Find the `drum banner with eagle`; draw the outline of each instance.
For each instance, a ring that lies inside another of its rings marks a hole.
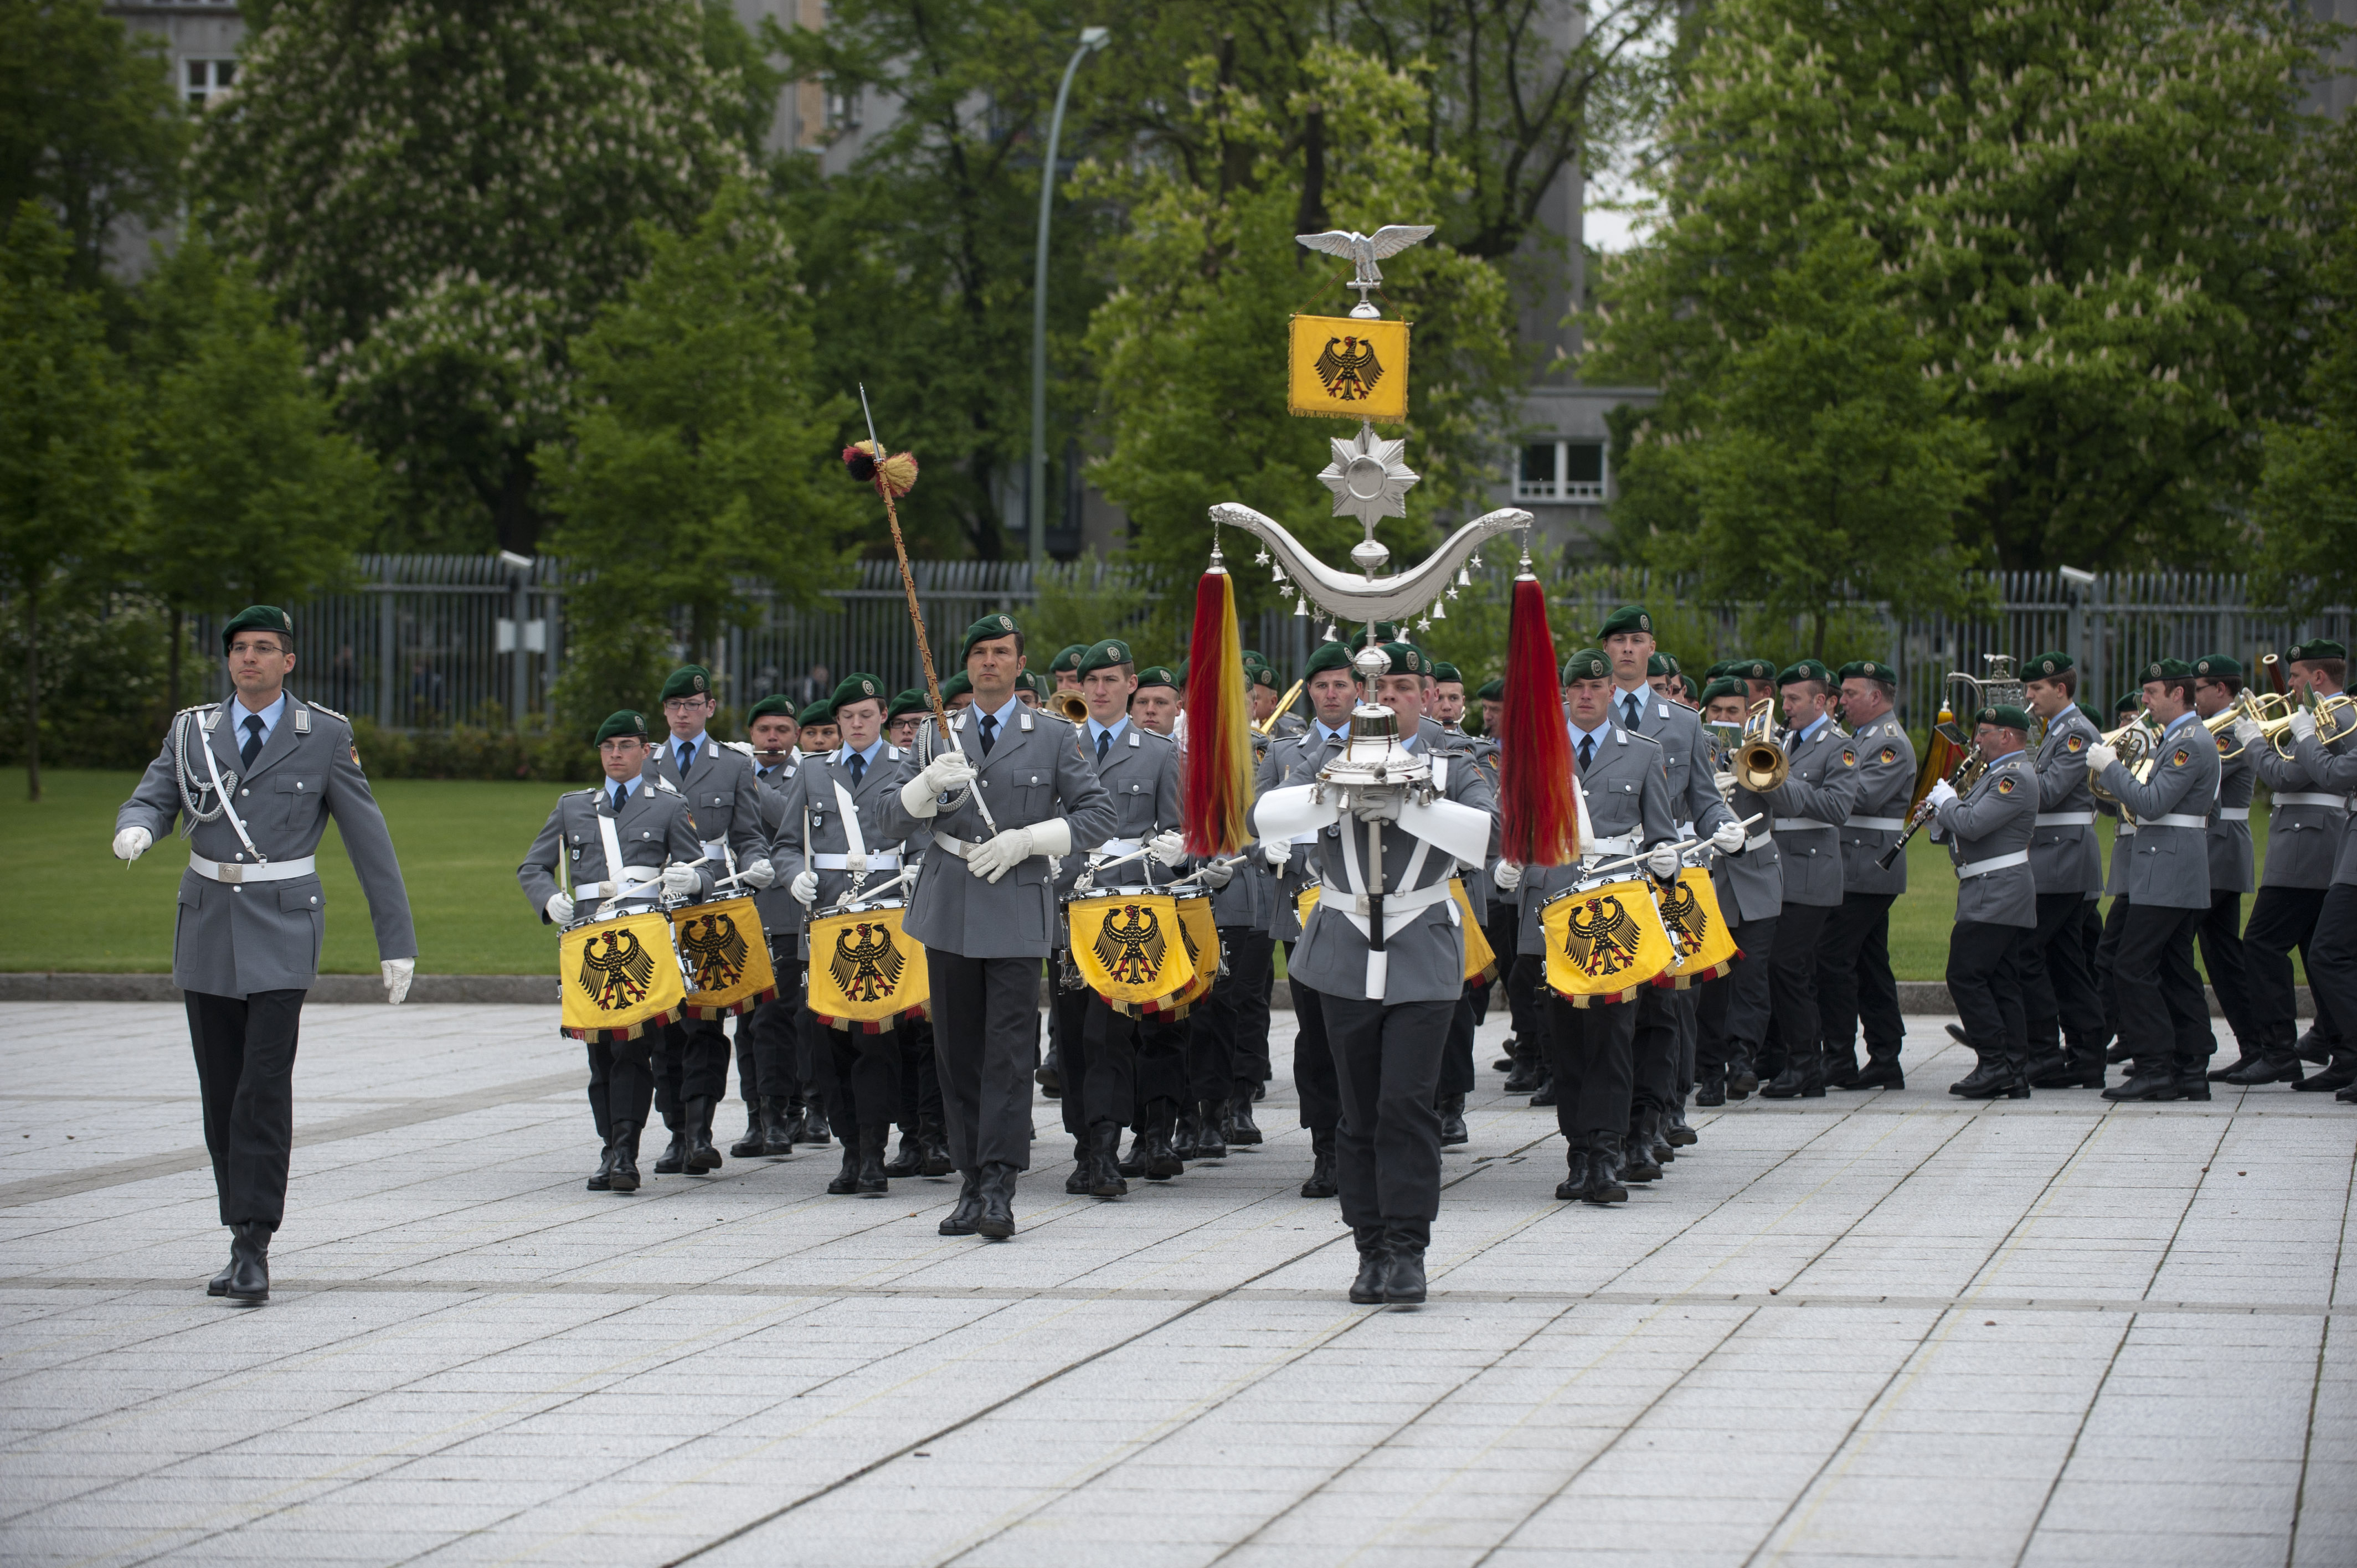
[[[1085,983],[1109,1004],[1178,1005],[1167,1000],[1188,989],[1197,977],[1182,931],[1177,899],[1159,894],[1117,894],[1073,899],[1066,906],[1072,961]]]
[[[1667,972],[1675,989],[1723,977],[1738,953],[1727,922],[1723,918],[1708,869],[1692,866],[1683,869],[1672,884],[1653,886],[1661,920],[1673,936],[1674,959]]]
[[[681,1018],[686,1001],[684,978],[674,950],[670,918],[659,911],[650,911],[587,924],[564,933],[560,940],[559,978],[562,993],[562,1029],[570,1036],[591,1043],[619,1043]]]
[[[904,908],[896,904],[812,920],[807,1004],[813,1015],[832,1028],[866,1034],[888,1033],[902,1021],[922,1017],[930,998],[930,980],[925,951],[903,929]]]
[[[1407,409],[1409,325],[1402,320],[1296,316],[1291,318],[1287,385],[1289,412],[1295,415],[1336,416],[1390,423],[1405,421]]]
[[[737,897],[694,905],[672,912],[679,961],[692,982],[683,1007],[690,1017],[716,1019],[748,1011],[777,995],[775,979],[759,914],[751,897]]]
[[[1542,906],[1547,983],[1575,1007],[1632,1002],[1641,989],[1668,971],[1674,956],[1647,878],[1636,877],[1556,895]]]
[[[1497,957],[1481,925],[1476,920],[1461,877],[1452,877],[1449,882],[1450,897],[1458,912],[1458,927],[1464,941],[1463,982],[1469,984],[1486,984],[1495,980],[1499,972]],[[1297,918],[1305,929],[1318,901],[1322,885],[1314,882],[1296,896]]]
[[[1186,1017],[1197,1002],[1210,992],[1219,976],[1223,950],[1218,933],[1211,898],[1206,895],[1173,897],[1188,961],[1195,976],[1184,989],[1158,1000],[1135,1004],[1108,999],[1108,1007],[1125,1015],[1175,1022]]]

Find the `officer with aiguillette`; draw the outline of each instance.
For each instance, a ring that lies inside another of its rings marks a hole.
[[[221,1222],[233,1231],[230,1264],[210,1281],[208,1294],[255,1305],[268,1299],[267,1247],[284,1215],[292,1138],[292,1075],[303,1001],[316,976],[325,919],[315,848],[332,818],[368,900],[389,1002],[402,1003],[412,983],[417,949],[400,867],[343,716],[294,696],[284,685],[296,664],[292,618],[276,607],[251,606],[223,627],[223,649],[235,699],[184,709],[174,717],[161,751],[117,816],[113,849],[118,859],[134,861],[179,820],[191,849],[178,888],[172,977],[184,994]]]

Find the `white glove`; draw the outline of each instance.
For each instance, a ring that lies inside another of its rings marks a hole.
[[[381,960],[381,974],[388,993],[388,1004],[399,1004],[407,997],[414,975],[415,961],[413,957]]]
[[[1232,878],[1234,866],[1226,861],[1214,860],[1207,863],[1200,870],[1200,879],[1205,886],[1214,889],[1224,888]]]
[[[1520,865],[1511,862],[1501,861],[1496,866],[1491,878],[1493,885],[1498,890],[1510,893],[1515,891],[1523,879],[1523,872]]]
[[[975,873],[993,885],[1034,853],[1034,831],[1028,826],[1002,830],[988,841],[975,847],[968,858],[968,864]]]
[[[1647,857],[1647,866],[1653,875],[1665,880],[1675,876],[1681,867],[1681,855],[1674,843],[1664,843],[1652,849]]]
[[[789,890],[792,897],[806,908],[813,906],[818,893],[819,882],[814,871],[805,870],[795,875],[789,884]]]
[[[2298,709],[2288,718],[2287,728],[2296,738],[2302,739],[2312,738],[2316,733],[2316,725],[2314,714],[2307,709]]]
[[[1146,846],[1151,857],[1166,868],[1175,867],[1186,858],[1183,835],[1175,832],[1166,832],[1151,839]]]
[[[551,895],[544,907],[545,914],[550,921],[559,926],[569,924],[573,920],[575,913],[574,901],[560,890]]]
[[[961,751],[948,750],[933,757],[918,775],[930,792],[937,796],[971,783],[975,776],[975,768],[972,761]]]
[[[742,883],[758,889],[766,889],[773,886],[776,879],[775,868],[767,858],[748,863],[740,868],[739,878]]]
[[[1947,803],[1959,799],[1958,793],[1945,779],[1935,782],[1927,798],[1930,804],[1935,811]]]
[[[1352,812],[1360,822],[1373,823],[1396,823],[1404,803],[1404,791],[1397,789],[1387,788],[1369,791],[1362,795],[1361,802]]]
[[[2100,742],[2089,746],[2086,752],[2087,767],[2090,776],[2098,776],[2119,759],[2116,748]]]
[[[1282,873],[1289,861],[1293,847],[1288,841],[1263,841],[1260,847],[1262,854],[1268,865],[1276,872]]]
[[[2233,732],[2238,741],[2246,747],[2258,744],[2265,738],[2265,732],[2255,721],[2244,717],[2237,719],[2233,726]]]
[[[696,865],[688,864],[676,863],[664,866],[661,875],[661,886],[665,894],[673,897],[683,897],[697,892],[702,885]]]
[[[1714,849],[1724,854],[1733,854],[1742,850],[1748,841],[1746,829],[1740,822],[1731,820],[1714,831],[1710,841]]]
[[[136,860],[153,843],[152,835],[147,829],[137,825],[122,829],[113,839],[113,853],[119,859],[128,862]]]

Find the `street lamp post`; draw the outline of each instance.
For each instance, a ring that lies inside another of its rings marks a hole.
[[[1082,28],[1078,45],[1062,75],[1052,114],[1043,166],[1036,251],[1031,379],[1031,445],[1028,487],[1028,554],[1035,569],[1044,563],[1046,499],[1046,344],[1049,250],[1053,190],[1061,124],[1074,76],[1085,58],[1109,42],[1109,30],[1100,26]]]

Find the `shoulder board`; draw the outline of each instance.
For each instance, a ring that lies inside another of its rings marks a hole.
[[[1140,748],[1144,744],[1141,736],[1143,733],[1136,725],[1131,725],[1127,731],[1127,744],[1130,748]]]
[[[754,758],[755,753],[749,742],[742,741],[723,741],[718,743],[721,749],[736,752],[750,760]]]
[[[901,748],[888,744],[886,750],[888,759],[896,761],[903,759],[905,753]]]
[[[678,788],[668,776],[658,774],[654,781],[654,787],[658,791],[676,796],[680,794]]]
[[[351,722],[347,715],[316,702],[306,702],[303,705],[313,711],[348,725]]]

